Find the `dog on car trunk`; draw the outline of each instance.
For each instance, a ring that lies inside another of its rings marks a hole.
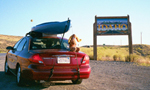
[[[77,46],[77,42],[79,42],[83,39],[79,39],[74,33],[73,35],[71,35],[68,41],[69,45],[70,51],[77,52],[79,52],[80,48],[78,47]]]

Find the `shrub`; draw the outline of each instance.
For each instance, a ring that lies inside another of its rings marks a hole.
[[[94,56],[93,55],[89,55],[90,60],[94,60]]]
[[[125,61],[128,62],[130,61],[129,55],[128,54],[125,58]]]
[[[114,61],[117,61],[118,55],[114,55],[113,57]]]
[[[135,62],[137,56],[132,54],[131,55],[127,55],[125,58],[125,61],[128,62]]]

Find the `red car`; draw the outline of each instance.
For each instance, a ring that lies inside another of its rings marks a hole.
[[[17,76],[16,77],[17,85],[23,85],[25,81],[46,80],[52,81],[59,80],[73,80],[71,81],[75,84],[80,84],[82,81],[82,79],[86,79],[89,78],[89,77],[91,70],[89,63],[89,56],[82,52],[71,52],[69,49],[68,41],[67,39],[63,39],[60,37],[52,36],[54,37],[47,36],[39,38],[34,38],[30,36],[25,36],[25,37],[18,41],[14,46],[15,47],[8,46],[6,49],[10,50],[7,53],[5,63],[5,74],[10,74],[10,72]]]

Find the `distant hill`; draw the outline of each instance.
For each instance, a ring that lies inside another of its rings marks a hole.
[[[134,53],[141,56],[149,56],[150,58],[150,45],[142,44],[134,44],[133,47],[133,53]],[[125,46],[118,46],[121,47],[129,47],[127,45]]]
[[[134,54],[135,53],[139,54],[137,55],[145,56],[149,56],[150,59],[150,45],[146,45],[142,44],[143,45],[133,45]]]
[[[1,35],[0,33],[0,53],[4,53],[7,52],[6,47],[8,46],[12,46],[19,40],[24,36],[17,36],[5,35]]]

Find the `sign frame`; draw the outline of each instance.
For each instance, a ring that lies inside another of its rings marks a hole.
[[[93,52],[94,60],[97,60],[97,36],[101,36],[112,35],[128,35],[129,49],[129,55],[132,54],[133,54],[132,38],[132,31],[131,22],[129,20],[129,15],[125,16],[117,16],[109,17],[111,16],[107,17],[99,17],[95,16],[95,23],[93,25]],[[118,33],[120,34],[116,33],[112,33],[100,34],[96,33],[98,32],[97,27],[98,27],[97,22],[98,24],[97,20],[99,19],[106,19],[104,20],[109,19],[127,19],[127,29],[128,29],[127,33]]]

